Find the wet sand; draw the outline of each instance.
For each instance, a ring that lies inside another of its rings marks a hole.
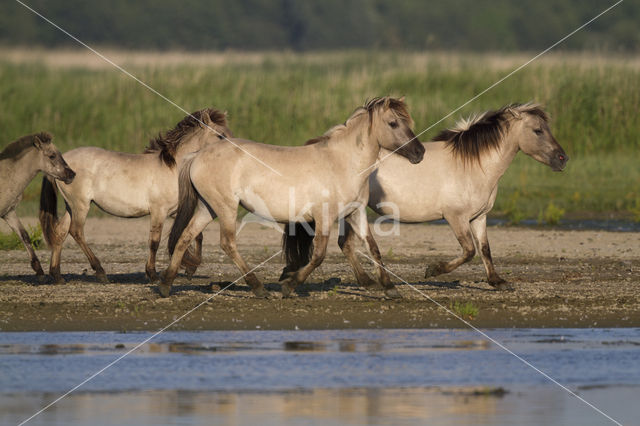
[[[491,227],[488,231],[497,271],[516,288],[511,292],[494,291],[486,282],[484,269],[479,258],[449,274],[427,279],[423,277],[426,264],[458,256],[460,248],[447,225],[400,225],[400,235],[378,236],[377,240],[387,267],[416,289],[393,277],[403,298],[399,300],[386,300],[381,292],[368,292],[358,287],[350,268],[338,247],[334,232],[325,262],[299,289],[297,297],[281,300],[277,280],[284,264],[278,255],[256,271],[274,296],[268,300],[255,299],[242,281],[214,296],[218,290],[240,277],[240,273],[218,246],[218,224],[213,222],[205,232],[204,263],[191,281],[180,275],[174,284],[174,294],[168,299],[159,298],[155,285],[148,283],[144,275],[144,264],[147,254],[148,218],[131,220],[99,218],[89,220],[85,231],[89,244],[101,260],[112,284],[97,283],[84,255],[69,236],[63,251],[62,272],[68,283],[64,285],[37,285],[24,250],[0,252],[0,331],[59,330],[157,330],[201,304],[171,329],[324,329],[347,328],[436,328],[467,327],[437,303],[449,309],[456,302],[472,302],[479,313],[468,321],[477,327],[640,327],[640,233],[622,233],[599,231],[569,231],[544,228]],[[261,224],[249,224],[238,234],[239,251],[253,267],[279,251],[280,233]],[[167,265],[166,242],[163,238],[158,259],[159,271]],[[38,255],[47,270],[49,250],[39,250]],[[388,232],[392,226],[386,223],[381,229]]]

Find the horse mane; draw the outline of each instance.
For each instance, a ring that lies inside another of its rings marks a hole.
[[[29,148],[33,148],[34,146],[33,142],[34,138],[38,138],[43,143],[50,143],[52,139],[51,133],[43,132],[24,136],[9,144],[0,154],[0,160],[10,159],[17,160],[25,154]]]
[[[208,116],[215,125],[227,127],[226,113],[209,107],[192,113],[183,118],[174,128],[166,132],[164,135],[160,134],[155,138],[150,140],[148,148],[146,147],[144,153],[154,153],[158,152],[162,161],[170,168],[175,166],[175,154],[180,143],[186,135],[190,134],[195,130],[201,127],[205,117]]]
[[[539,117],[545,122],[549,122],[549,117],[539,104],[529,102],[522,104],[510,104],[497,110],[489,111],[458,121],[453,128],[442,130],[432,141],[444,141],[451,150],[456,158],[460,159],[463,163],[479,162],[482,155],[487,152],[498,148],[512,119],[517,118],[522,114],[529,114]]]
[[[406,105],[402,100],[387,96],[385,97],[376,97],[370,100],[366,101],[362,107],[358,107],[344,123],[334,126],[322,135],[318,137],[310,139],[304,143],[305,146],[315,144],[329,139],[335,135],[335,134],[346,130],[353,121],[356,118],[368,113],[369,117],[369,124],[372,125],[373,114],[376,110],[385,106],[391,109],[402,119],[408,122],[410,126],[413,126],[413,121]]]

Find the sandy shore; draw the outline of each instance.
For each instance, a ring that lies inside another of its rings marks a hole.
[[[167,299],[159,298],[155,285],[147,283],[143,270],[147,254],[148,218],[134,220],[112,219],[89,219],[86,229],[87,239],[109,275],[112,284],[97,283],[85,257],[70,236],[63,251],[62,272],[68,282],[64,285],[37,285],[25,251],[0,251],[0,331],[50,330],[157,330],[202,304],[174,325],[173,329],[257,329],[392,328],[438,328],[467,326],[444,309],[457,302],[472,302],[479,312],[470,322],[477,327],[587,327],[640,326],[640,233],[626,233],[492,227],[488,231],[498,272],[516,288],[513,292],[496,292],[486,283],[484,269],[479,258],[449,274],[427,279],[423,278],[425,264],[457,256],[460,247],[446,225],[401,225],[400,234],[377,237],[387,267],[412,286],[394,278],[403,299],[386,301],[381,292],[368,292],[358,287],[333,235],[326,261],[300,288],[296,298],[281,300],[277,280],[284,264],[278,255],[256,271],[273,295],[271,300],[256,300],[242,281],[212,298],[215,292],[241,275],[218,246],[218,224],[213,222],[205,232],[204,263],[190,282],[180,275],[175,282],[175,294]],[[280,234],[272,228],[250,223],[239,234],[239,250],[253,267],[279,251]],[[163,239],[158,261],[159,271],[167,265],[166,243]],[[49,250],[39,250],[38,254],[47,270]]]

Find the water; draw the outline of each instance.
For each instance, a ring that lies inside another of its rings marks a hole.
[[[552,423],[608,424],[607,419],[478,333],[464,330],[332,330],[324,331],[234,331],[166,332],[152,340],[31,421],[29,424],[254,424],[310,423],[321,424],[368,423],[382,424],[415,423],[543,424]],[[619,421],[637,425],[640,418],[640,329],[502,329],[486,331],[494,338]],[[151,335],[147,333],[84,332],[0,333],[0,424],[17,424]]]

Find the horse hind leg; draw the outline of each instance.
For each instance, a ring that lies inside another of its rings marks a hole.
[[[95,271],[97,280],[103,283],[110,283],[103,268],[99,260],[87,244],[84,235],[84,226],[88,209],[88,208],[78,212],[73,212],[77,214],[72,215],[69,232],[77,243],[81,248],[86,256],[93,270]]]
[[[31,261],[31,267],[36,273],[37,278],[40,283],[44,282],[44,278],[45,276],[39,260],[31,243],[30,237],[17,216],[14,209],[6,214],[4,218],[12,229],[19,237],[30,257]]]
[[[236,243],[236,218],[237,204],[234,209],[227,205],[224,209],[218,209],[225,211],[220,212],[217,211],[220,223],[220,246],[225,253],[230,257],[242,273],[245,281],[250,287],[255,296],[261,298],[268,298],[269,294],[265,289],[261,281],[257,278],[256,274],[252,272],[238,251]]]
[[[62,246],[69,232],[71,220],[71,216],[68,210],[65,213],[56,225],[55,227],[54,234],[51,239],[50,243],[51,247],[51,256],[49,272],[55,284],[64,284],[65,281],[61,274],[60,267]]]
[[[191,280],[197,269],[202,261],[202,256],[203,234],[199,233],[194,240],[195,244],[195,249],[193,253],[193,257],[191,258],[189,263],[185,266],[185,272],[188,280]]]
[[[441,262],[427,266],[425,272],[425,278],[430,277],[434,277],[442,274],[451,272],[461,265],[471,260],[475,254],[475,247],[469,221],[465,219],[457,217],[449,219],[445,217],[447,220],[463,250],[462,255],[448,262]]]
[[[486,226],[486,215],[484,215],[471,222],[471,229],[475,238],[477,248],[480,253],[487,275],[488,282],[490,285],[498,290],[513,290],[513,287],[505,280],[499,276],[494,267],[487,235]]]

